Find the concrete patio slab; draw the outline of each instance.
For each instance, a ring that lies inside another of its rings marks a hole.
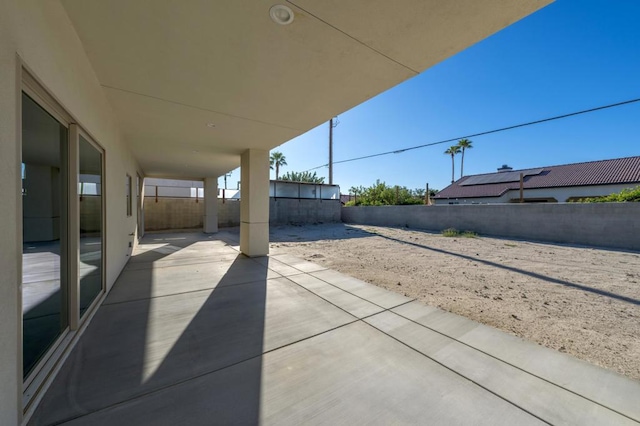
[[[358,322],[264,355],[259,359],[254,359],[145,396],[91,415],[70,424],[108,425],[113,424],[146,424],[163,425],[186,424],[267,424],[279,425],[350,424],[535,425],[544,423],[403,345],[363,323]]]
[[[153,261],[148,260],[144,261],[133,261],[136,257],[132,258],[132,261],[126,266],[126,270],[129,271],[145,269],[154,269],[162,267],[194,265],[194,264],[220,262],[227,262],[235,260],[238,256],[238,252],[234,250],[229,253],[216,253],[204,255],[198,254],[198,256],[182,257],[175,258],[171,257],[166,257]]]
[[[274,280],[263,280],[241,285],[221,286],[215,289],[103,306],[65,365],[51,391],[47,393],[40,408],[47,412],[47,421],[33,424],[46,424],[70,419],[203,374],[225,368],[275,349],[354,321],[354,318],[282,277]]]
[[[364,320],[370,324],[460,375],[550,424],[574,424],[595,426],[607,424],[630,425],[636,424],[632,420],[576,394],[446,336],[428,329],[418,324],[391,312],[385,312]]]
[[[393,309],[394,313],[416,322],[430,329],[443,334],[543,379],[640,422],[640,383],[611,371],[587,363],[565,354],[543,347],[481,324],[436,308],[415,302]]]
[[[288,276],[295,275],[303,273],[302,271],[286,264],[272,257],[266,256],[260,257],[253,258],[253,260],[265,266],[283,276]]]
[[[326,267],[310,262],[304,260],[289,254],[275,254],[277,255],[270,256],[277,260],[286,264],[302,272],[309,273],[328,269]]]
[[[249,258],[205,234],[181,235],[180,250],[158,250],[162,235],[145,238],[135,256],[154,260],[130,262],[46,393],[28,425],[74,424],[79,425],[274,424],[463,424],[514,425],[543,424],[636,424],[640,384],[458,316],[423,305],[410,299],[328,269],[317,270],[317,265],[287,254],[269,258]],[[193,252],[197,262],[185,255],[182,250]],[[174,256],[184,259],[184,263],[167,260]]]
[[[278,273],[268,269],[241,255],[237,256],[233,262],[216,262],[202,263],[180,266],[161,267],[152,269],[132,270],[125,268],[118,280],[119,285],[114,287],[106,300],[105,304],[117,303],[154,297],[160,297],[173,294],[214,288],[218,286],[232,285],[246,283],[264,278],[268,279],[281,277]],[[245,266],[231,269],[232,264],[241,264]]]
[[[388,309],[410,302],[412,299],[386,290],[376,286],[364,282],[352,277],[345,275],[333,270],[325,270],[310,274],[320,279],[379,306]]]
[[[346,311],[357,318],[363,318],[380,312],[385,309],[381,307],[349,293],[310,275],[306,274],[301,274],[287,277],[292,281],[332,304]]]
[[[231,247],[219,244],[213,245],[203,245],[203,243],[193,242],[182,242],[183,246],[166,243],[157,244],[153,244],[151,248],[138,249],[135,256],[130,259],[131,264],[139,263],[160,262],[180,260],[188,260],[204,258],[210,258],[221,255],[231,255],[239,253]]]

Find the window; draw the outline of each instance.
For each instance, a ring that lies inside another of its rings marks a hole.
[[[103,289],[103,239],[104,235],[102,183],[104,174],[103,169],[103,151],[82,134],[78,135],[79,166],[78,183],[81,189],[79,200],[79,257],[80,265],[78,271],[78,275],[80,294],[80,313],[81,317],[87,312],[94,301],[101,293]]]
[[[127,174],[126,177],[126,214],[128,217],[132,216],[132,180],[131,176]]]

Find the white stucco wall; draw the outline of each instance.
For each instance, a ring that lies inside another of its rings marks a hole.
[[[106,257],[107,263],[106,274],[107,286],[111,287],[128,259],[129,243],[136,240],[128,235],[136,229],[136,216],[126,217],[124,182],[125,174],[135,176],[137,172],[142,173],[124,143],[115,121],[114,116],[101,87],[62,5],[56,0],[2,0],[0,4],[0,194],[2,201],[0,205],[0,272],[0,367],[0,425],[12,425],[20,423],[22,404],[21,337],[21,298],[20,293],[21,271],[22,210],[20,194],[20,68],[21,62],[74,118],[106,151],[105,187],[106,205]]]
[[[21,153],[17,142],[18,134],[18,100],[16,88],[17,83],[16,46],[14,39],[12,18],[16,17],[12,10],[7,10],[6,2],[1,2],[0,7],[0,196],[2,200],[0,206],[0,270],[0,343],[0,424],[15,425],[20,419],[22,376],[19,363],[21,357],[20,320],[20,306],[19,283],[21,259],[17,253],[21,253],[21,214],[19,208],[20,197],[19,192],[20,174],[18,166]]]

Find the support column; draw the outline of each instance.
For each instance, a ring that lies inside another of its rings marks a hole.
[[[269,248],[269,152],[265,150],[257,150],[251,149],[244,152],[241,157],[241,201],[240,248],[241,252],[250,257],[263,256],[268,254]]]
[[[218,198],[217,199],[218,193],[217,178],[206,177],[204,181],[204,197],[205,209],[203,225],[205,233],[214,233],[218,232],[218,208],[217,204]]]

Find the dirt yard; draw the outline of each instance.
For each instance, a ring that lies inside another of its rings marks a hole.
[[[445,236],[418,230],[355,225],[332,224],[280,227],[271,229],[272,253],[287,252],[374,284],[483,323],[636,379],[640,381],[640,253],[608,250],[483,237],[470,238]]]

